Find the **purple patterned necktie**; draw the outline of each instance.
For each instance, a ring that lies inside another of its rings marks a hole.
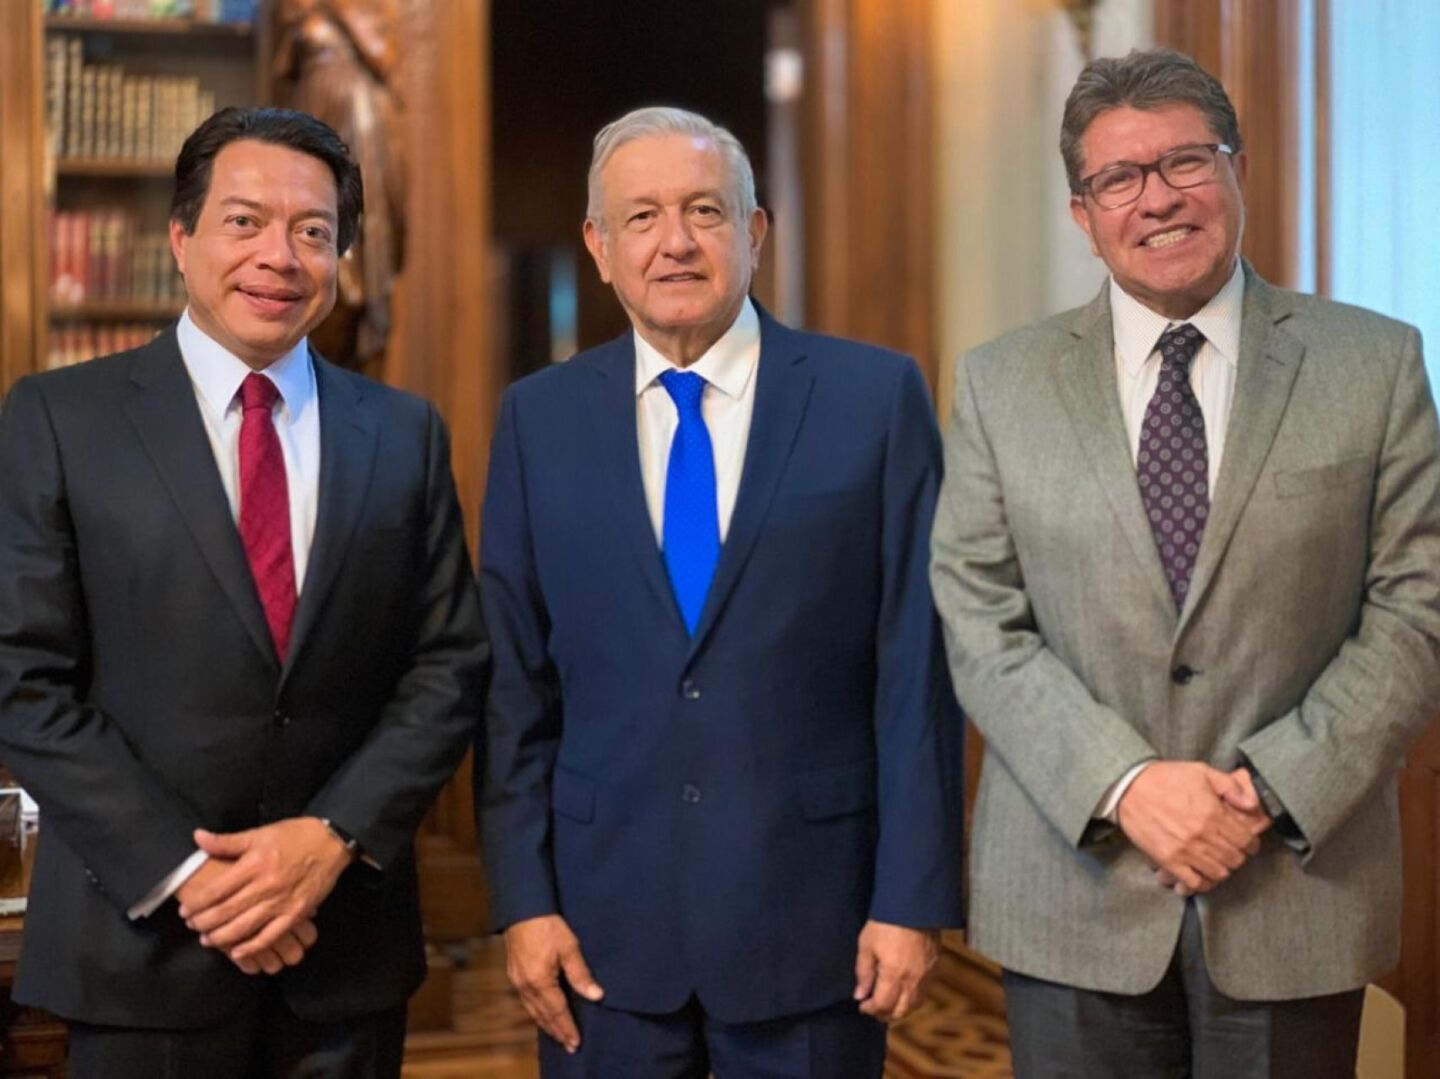
[[[1183,609],[1209,511],[1208,456],[1203,413],[1190,385],[1190,364],[1205,338],[1195,327],[1187,323],[1165,331],[1157,344],[1162,361],[1157,387],[1145,411],[1136,465],[1141,495],[1177,611]]]

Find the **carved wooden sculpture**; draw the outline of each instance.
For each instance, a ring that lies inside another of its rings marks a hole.
[[[391,298],[395,280],[403,267],[405,186],[404,145],[401,124],[403,104],[397,90],[399,13],[396,0],[280,0],[276,8],[277,42],[273,69],[288,104],[317,116],[336,129],[350,147],[363,172],[365,207],[358,239],[340,263],[338,302],[334,313],[314,335],[316,347],[332,360],[363,369],[373,369],[383,358],[391,326]]]

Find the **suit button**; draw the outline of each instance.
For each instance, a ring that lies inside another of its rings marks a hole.
[[[682,790],[682,801],[692,805],[697,804],[701,801],[702,795],[700,789],[696,786],[692,784],[686,784]]]
[[[701,691],[698,685],[692,679],[685,679],[681,684],[681,694],[684,700],[693,701],[700,699],[701,695]]]
[[[1172,682],[1178,685],[1185,685],[1189,683],[1198,672],[1187,665],[1182,664],[1174,668],[1171,673]]]
[[[273,715],[273,721],[277,727],[287,727],[290,722],[290,718],[288,714],[280,710],[276,710]]]

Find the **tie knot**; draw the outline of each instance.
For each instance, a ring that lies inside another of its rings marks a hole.
[[[1205,340],[1203,334],[1191,324],[1185,323],[1165,331],[1159,339],[1157,346],[1161,354],[1162,366],[1176,366],[1187,367]]]
[[[703,377],[695,373],[671,369],[661,374],[659,378],[663,386],[671,397],[680,413],[698,413],[706,381]]]
[[[242,408],[246,411],[260,409],[269,412],[279,398],[279,390],[271,380],[258,373],[250,373],[243,381],[240,390]]]

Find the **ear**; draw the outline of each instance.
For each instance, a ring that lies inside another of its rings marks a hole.
[[[606,284],[612,284],[605,248],[604,237],[596,223],[587,217],[582,228],[584,242],[596,265],[602,282]]]
[[[1090,247],[1093,255],[1100,257],[1100,252],[1094,238],[1093,229],[1083,195],[1071,195],[1069,207],[1072,218],[1086,235],[1090,242]]]
[[[185,244],[189,237],[179,220],[171,219],[169,223],[169,238],[171,250],[178,270],[183,278],[185,272]]]
[[[1241,191],[1245,190],[1248,171],[1248,156],[1243,150],[1231,156],[1232,167]]]
[[[762,208],[758,207],[752,211],[748,224],[748,232],[752,264],[752,268],[758,266],[760,253],[768,231],[768,214]]]

